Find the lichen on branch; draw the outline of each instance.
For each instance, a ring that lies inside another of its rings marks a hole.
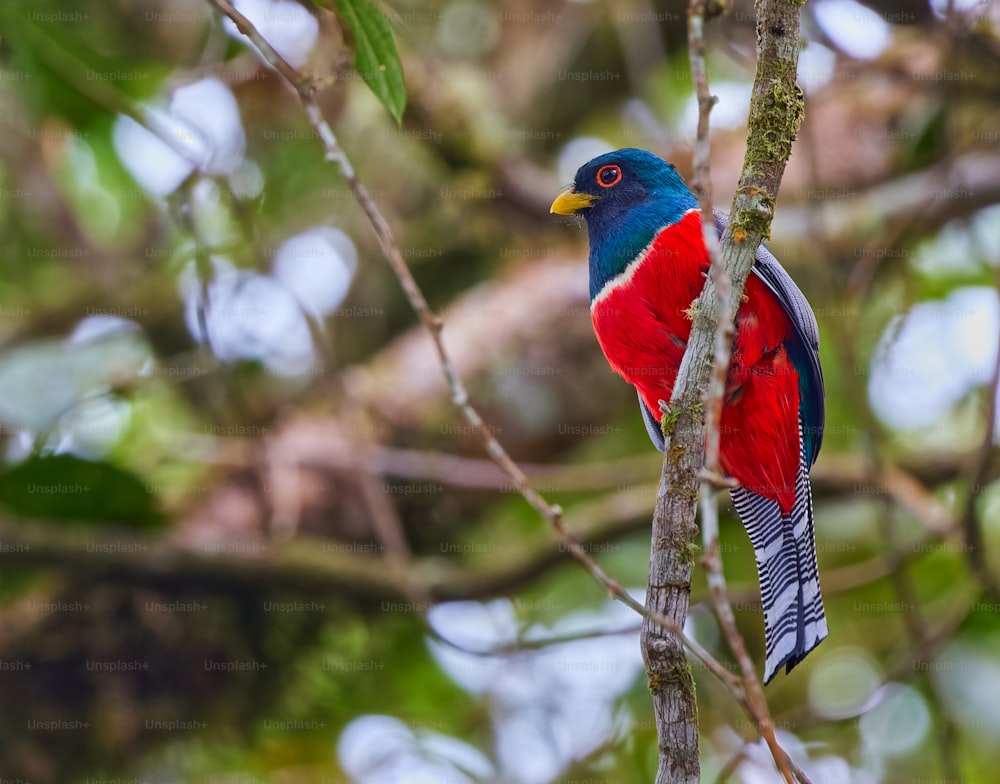
[[[665,614],[682,627],[687,614],[692,566],[690,555],[697,529],[695,515],[701,487],[700,472],[705,464],[706,408],[717,429],[721,399],[718,388],[706,403],[715,357],[721,358],[723,387],[733,333],[732,325],[759,243],[768,236],[783,172],[804,114],[803,95],[796,81],[799,46],[799,4],[781,0],[757,0],[758,61],[749,112],[747,152],[728,227],[717,254],[708,183],[708,117],[714,101],[709,94],[704,59],[704,25],[707,12],[705,0],[691,0],[688,21],[691,65],[698,95],[699,115],[695,189],[699,197],[706,226],[706,241],[713,263],[705,288],[692,308],[692,330],[662,424],[666,441],[661,479],[653,523],[647,610]],[[678,641],[645,619],[641,643],[657,720],[659,759],[656,784],[696,783],[700,778],[697,707],[691,672],[682,666],[684,652]],[[745,696],[743,707],[759,725],[785,781],[792,781],[791,763],[777,744],[764,700],[752,673],[744,678]]]

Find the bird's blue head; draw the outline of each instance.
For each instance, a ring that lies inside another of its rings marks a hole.
[[[697,200],[672,165],[655,155],[639,149],[626,148],[598,156],[581,167],[576,174],[573,187],[556,198],[551,207],[551,213],[567,215],[580,213],[587,221],[590,243],[590,297],[594,298],[607,282],[623,271],[649,244],[661,229],[679,221],[688,210],[697,207]]]

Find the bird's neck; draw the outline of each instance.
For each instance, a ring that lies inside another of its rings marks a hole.
[[[589,224],[590,244],[589,266],[590,276],[590,299],[592,304],[603,290],[619,281],[646,256],[648,250],[657,238],[665,229],[678,224],[687,217],[690,212],[698,210],[692,195],[690,202],[659,204],[630,212],[624,219]]]

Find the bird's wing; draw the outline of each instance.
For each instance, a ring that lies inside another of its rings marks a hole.
[[[803,431],[803,439],[810,465],[815,462],[822,442],[825,419],[825,401],[824,382],[819,357],[819,333],[817,321],[810,305],[802,292],[770,251],[762,243],[758,248],[751,272],[764,282],[775,295],[792,322],[796,333],[796,340],[786,347],[791,360],[800,374],[800,409]],[[728,223],[728,215],[715,209],[716,226],[721,237]]]
[[[655,416],[650,410],[643,399],[641,392],[638,392],[639,403],[645,425],[649,436],[654,446],[662,453],[665,448],[665,440],[660,423],[661,417]]]

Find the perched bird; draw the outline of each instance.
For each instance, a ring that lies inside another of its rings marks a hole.
[[[741,485],[730,493],[753,546],[760,581],[765,631],[765,684],[785,665],[788,672],[829,634],[819,587],[809,470],[820,449],[824,424],[824,387],[818,352],[818,326],[806,298],[771,253],[760,246],[736,318],[736,329],[720,427],[720,468]],[[588,226],[591,317],[596,335],[610,366],[637,389],[641,411],[652,442],[662,451],[665,443],[660,424],[660,401],[669,401],[691,330],[690,307],[704,286],[709,264],[697,200],[672,165],[647,151],[623,149],[594,158],[578,170],[573,187],[555,198],[550,212],[563,215],[582,214]],[[716,212],[716,229],[721,234],[727,223],[727,215]]]

